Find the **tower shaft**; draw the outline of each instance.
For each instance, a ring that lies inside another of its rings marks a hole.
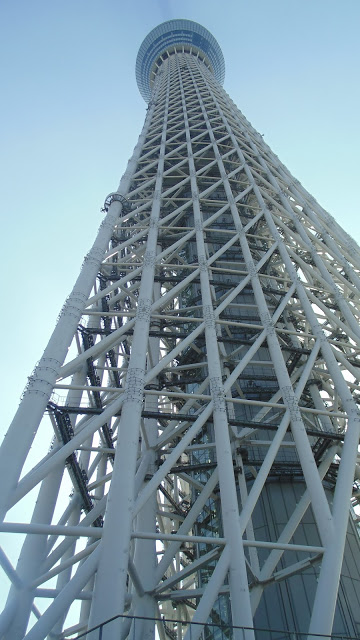
[[[349,516],[351,498],[355,505],[359,434],[359,248],[290,174],[221,88],[215,54],[202,43],[189,43],[184,34],[183,43],[153,44],[153,58],[147,61],[151,93],[144,129],[117,192],[107,197],[102,225],[43,356],[33,374],[1,450],[3,531],[26,534],[16,569],[7,570],[13,583],[0,622],[0,632],[7,640],[58,638],[85,631],[118,616],[103,628],[103,640],[119,638],[155,639],[155,626],[160,638],[225,638],[261,640],[252,627],[313,634],[358,634],[356,585],[360,578],[360,544],[355,525]],[[39,489],[30,522],[12,522],[12,507],[26,509]],[[51,451],[42,446],[46,429],[54,433]]]

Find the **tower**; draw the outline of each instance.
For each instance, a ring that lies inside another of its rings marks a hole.
[[[264,635],[251,627],[293,632],[352,635],[359,633],[360,546],[349,506],[359,495],[357,456],[359,437],[358,397],[359,337],[359,248],[289,173],[223,91],[224,63],[218,43],[203,27],[184,19],[161,24],[148,35],[139,51],[136,68],[139,88],[148,104],[144,127],[119,189],[105,200],[104,220],[43,355],[35,369],[0,453],[3,531],[26,535],[16,568],[10,566],[5,553],[0,560],[13,585],[0,621],[1,634],[8,640],[69,637],[122,614],[103,628],[103,638],[154,638],[155,619],[160,638],[228,637],[263,640]],[[26,509],[37,498],[29,522],[13,522],[11,509],[17,505]],[[49,428],[54,436],[50,450],[42,443]]]

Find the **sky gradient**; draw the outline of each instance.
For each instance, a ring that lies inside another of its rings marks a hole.
[[[182,17],[202,23],[215,37],[223,50],[226,67],[224,88],[289,169],[350,234],[359,242],[358,204],[359,88],[359,45],[360,3],[356,0],[247,0],[192,0],[138,0],[132,3],[119,0],[64,0],[52,3],[44,0],[5,0],[0,4],[1,106],[1,138],[2,212],[1,257],[3,297],[2,329],[3,343],[2,386],[6,398],[0,432],[4,432],[15,411],[28,376],[42,354],[64,300],[69,293],[102,219],[100,209],[108,193],[115,190],[138,138],[147,108],[137,89],[134,70],[138,48],[149,31],[162,21]]]

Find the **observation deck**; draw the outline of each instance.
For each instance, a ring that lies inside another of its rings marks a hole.
[[[219,83],[223,84],[225,73],[225,67],[224,58],[220,47],[213,35],[200,24],[186,19],[174,19],[160,24],[149,33],[141,44],[136,61],[136,78],[139,90],[146,103],[150,100],[152,87],[157,70],[164,59],[177,52],[183,52],[192,54],[200,58],[215,76]]]

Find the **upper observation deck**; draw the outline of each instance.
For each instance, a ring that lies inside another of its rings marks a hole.
[[[178,51],[188,52],[199,57],[212,72],[222,85],[225,74],[225,65],[223,55],[219,45],[213,35],[201,25],[192,21],[184,19],[174,19],[160,24],[149,33],[141,44],[136,61],[136,79],[141,94],[147,103],[150,99],[152,85],[158,68],[164,58]]]

